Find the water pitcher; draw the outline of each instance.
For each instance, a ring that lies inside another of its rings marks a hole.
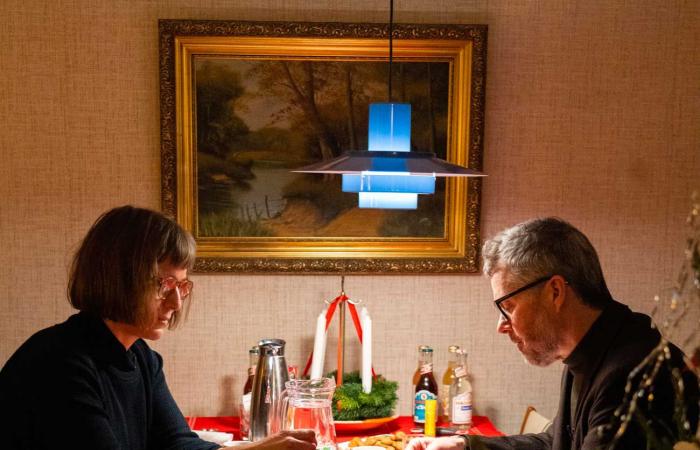
[[[285,384],[288,380],[288,370],[284,355],[284,349],[285,341],[281,339],[263,339],[258,343],[259,351],[259,358],[254,377],[251,401],[249,437],[251,441],[256,441],[282,430],[279,418],[281,394],[285,388]]]
[[[280,422],[284,430],[310,429],[315,430],[317,450],[337,450],[335,430],[333,421],[331,404],[336,385],[332,378],[321,378],[309,380],[290,380],[285,383],[286,388],[282,395],[282,400],[279,405]]]

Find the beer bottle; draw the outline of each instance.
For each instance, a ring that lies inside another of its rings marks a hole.
[[[416,425],[421,427],[425,422],[425,399],[437,400],[438,390],[438,386],[433,374],[433,350],[429,346],[421,350],[421,359],[420,374],[415,388],[413,420]]]
[[[425,345],[422,345],[418,346],[418,364],[416,369],[413,375],[412,382],[412,388],[415,392],[415,387],[417,384],[420,377],[420,371],[422,363],[422,355],[423,349],[429,348],[429,347]]]
[[[423,350],[430,347],[421,344],[418,348],[418,362],[416,370],[414,372],[412,379],[412,385],[411,392],[413,392],[412,399],[411,414],[413,414],[415,410],[415,389],[417,384],[420,377],[420,371],[422,363],[423,354]]]
[[[444,373],[441,381],[441,385],[439,389],[439,400],[438,404],[439,408],[439,416],[441,421],[448,422],[450,421],[451,410],[450,397],[450,387],[454,378],[454,369],[457,364],[457,359],[456,352],[460,347],[457,345],[450,345],[448,348],[448,360],[447,367]]]

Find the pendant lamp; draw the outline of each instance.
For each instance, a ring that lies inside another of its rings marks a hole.
[[[342,191],[359,193],[359,208],[404,209],[417,209],[417,194],[433,194],[435,190],[435,177],[482,177],[487,175],[473,169],[453,164],[438,158],[431,152],[411,152],[410,147],[411,125],[411,104],[392,102],[393,24],[393,0],[390,0],[389,47],[388,102],[369,104],[368,151],[348,151],[338,157],[299,168],[292,172],[326,174],[342,174]]]

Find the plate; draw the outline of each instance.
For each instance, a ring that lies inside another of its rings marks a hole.
[[[385,447],[377,446],[356,446],[358,447],[353,447],[352,450],[385,450]],[[342,442],[337,444],[338,448],[342,450],[347,450],[349,447],[349,442]]]
[[[354,432],[370,430],[391,422],[397,419],[398,415],[388,417],[374,418],[356,421],[334,421],[335,427],[337,432]]]

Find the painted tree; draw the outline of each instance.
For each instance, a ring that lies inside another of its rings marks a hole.
[[[196,112],[197,134],[197,150],[224,158],[228,156],[230,151],[236,148],[235,144],[248,134],[249,130],[244,121],[236,114],[235,107],[236,101],[244,94],[244,89],[241,83],[239,73],[219,62],[204,61],[196,67]]]

